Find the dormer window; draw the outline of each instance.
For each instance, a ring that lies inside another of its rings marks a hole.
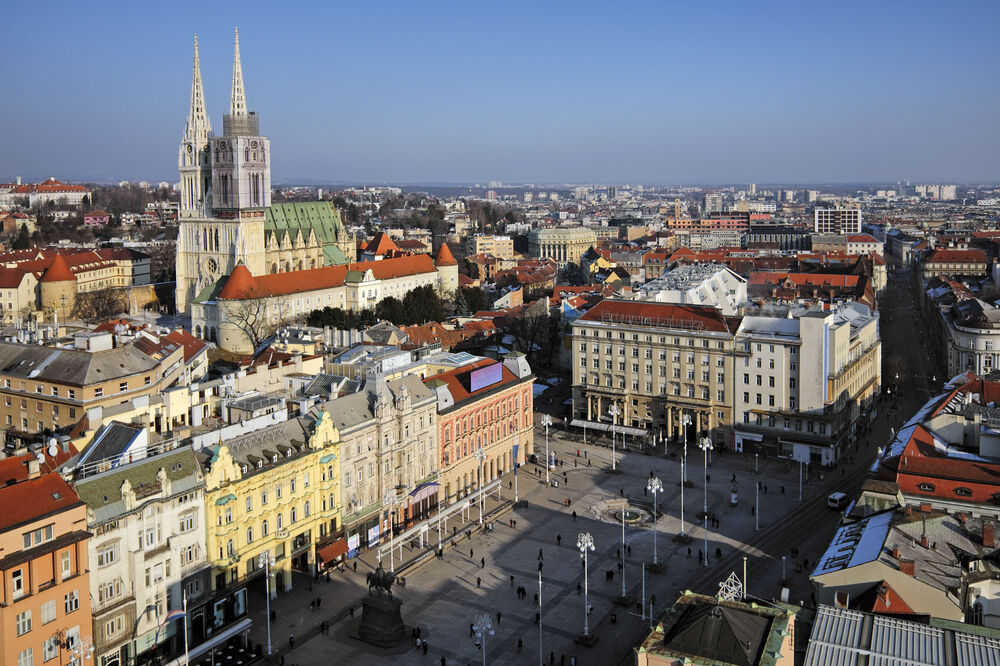
[[[935,485],[927,482],[918,484],[918,489],[923,492],[935,492]]]
[[[272,457],[272,463],[276,463],[278,458],[277,454],[274,454]]]
[[[955,494],[961,497],[971,497],[973,493],[972,494],[972,490],[966,487],[959,487],[954,490]]]
[[[257,464],[257,468],[259,469],[263,467],[263,460],[258,460]]]

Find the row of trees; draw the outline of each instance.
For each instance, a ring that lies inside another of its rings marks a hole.
[[[310,312],[306,319],[307,325],[321,327],[328,326],[340,329],[350,329],[363,328],[384,320],[398,326],[418,325],[434,321],[440,321],[454,315],[465,316],[488,307],[487,296],[481,288],[461,288],[453,295],[440,293],[432,286],[426,285],[410,291],[401,299],[390,297],[383,299],[372,309],[352,312],[337,308],[326,307]]]

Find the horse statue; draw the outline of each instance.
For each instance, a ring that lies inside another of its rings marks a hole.
[[[369,588],[369,594],[374,588],[381,597],[382,590],[386,592],[391,599],[392,595],[391,588],[396,578],[396,574],[391,571],[385,571],[380,564],[374,572],[369,572],[366,577]]]

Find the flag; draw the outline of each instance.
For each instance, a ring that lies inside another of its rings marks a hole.
[[[164,619],[163,624],[179,619],[185,616],[186,614],[185,610],[181,609],[175,609],[167,614]]]

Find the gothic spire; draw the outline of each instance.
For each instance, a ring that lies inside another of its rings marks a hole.
[[[247,115],[247,106],[245,97],[243,77],[240,54],[238,32],[238,27],[235,31],[234,59],[233,72],[233,78],[231,98],[231,107],[230,114],[233,116],[243,116]]]
[[[192,79],[191,102],[186,132],[192,135],[199,134],[203,132],[207,135],[211,130],[210,120],[205,108],[204,95],[200,65],[200,60],[197,35],[195,33],[194,42],[193,77]]]

